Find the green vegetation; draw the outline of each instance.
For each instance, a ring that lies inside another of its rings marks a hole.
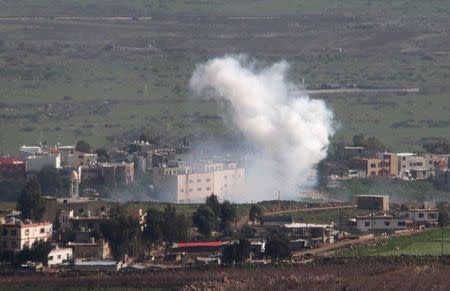
[[[377,194],[384,193],[390,195],[390,201],[399,203],[411,201],[440,200],[444,201],[450,199],[450,192],[441,191],[434,188],[432,183],[428,181],[405,181],[394,179],[386,179],[374,177],[362,179],[351,179],[342,182],[342,187],[335,189],[330,189],[332,195],[344,199],[352,199],[355,195],[364,194]]]
[[[17,209],[21,211],[23,219],[30,219],[36,221],[40,221],[44,213],[45,209],[45,204],[41,194],[41,187],[37,178],[33,176],[28,180],[19,197],[17,201]]]
[[[128,215],[127,214],[123,206],[116,204],[111,209],[109,215],[110,219],[102,223],[100,229],[102,236],[111,244],[111,253],[114,259],[120,260],[130,253],[131,248],[136,245],[138,235],[140,231],[139,226],[139,222],[134,218]]]
[[[300,83],[303,77],[307,87],[319,87],[324,83],[354,83],[367,88],[420,87],[420,94],[347,94],[323,96],[335,113],[337,131],[334,141],[350,142],[353,134],[363,132],[368,136],[374,136],[396,151],[420,151],[422,144],[437,138],[447,138],[448,127],[450,58],[447,48],[448,34],[443,28],[449,25],[447,0],[427,2],[416,0],[347,1],[333,0],[192,1],[170,0],[117,1],[109,0],[66,1],[46,0],[0,0],[0,16],[40,15],[45,16],[71,15],[82,16],[127,16],[156,15],[153,19],[125,20],[48,18],[5,20],[0,21],[0,153],[15,154],[19,145],[44,140],[50,144],[75,142],[82,139],[96,148],[135,139],[142,133],[169,139],[181,136],[230,138],[230,131],[221,121],[221,113],[213,101],[189,99],[188,80],[197,63],[228,53],[247,53],[264,64],[286,59],[291,65],[290,80]],[[260,20],[221,17],[202,19],[183,18],[179,13],[213,15],[291,15],[291,17]]]
[[[444,0],[437,0],[427,3],[417,0],[403,0],[392,1],[388,0],[374,1],[362,1],[352,0],[348,1],[332,0],[318,0],[314,1],[300,0],[295,1],[289,0],[262,0],[258,1],[246,0],[189,1],[177,0],[135,0],[126,2],[111,0],[64,1],[50,0],[27,0],[15,1],[1,0],[0,4],[2,8],[0,16],[125,16],[146,16],[162,14],[216,15],[256,16],[267,15],[271,16],[282,15],[295,15],[307,13],[325,13],[364,12],[375,15],[382,13],[401,16],[407,15],[420,16],[424,13],[429,14],[444,15],[450,12]]]
[[[347,249],[340,252],[336,255],[343,256],[378,256],[401,255],[441,255],[442,237],[442,229],[436,229],[408,236],[396,237],[385,240],[383,240],[371,245],[362,245],[351,249]],[[450,254],[450,229],[444,229],[444,254]]]

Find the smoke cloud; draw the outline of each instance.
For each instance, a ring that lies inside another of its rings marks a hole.
[[[311,186],[308,178],[317,163],[326,157],[327,149],[331,137],[334,133],[333,126],[333,114],[322,100],[310,99],[303,87],[295,84],[287,79],[289,66],[287,62],[283,61],[261,68],[253,61],[241,55],[215,58],[197,66],[190,80],[190,87],[195,96],[211,98],[225,104],[224,121],[228,127],[239,130],[255,150],[254,158],[247,170],[248,197],[243,197],[242,201],[273,199],[277,197],[276,193],[280,191],[283,199],[290,198],[298,198],[298,191]]]

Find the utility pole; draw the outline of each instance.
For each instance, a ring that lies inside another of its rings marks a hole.
[[[444,228],[442,225],[441,230],[441,256],[443,256],[444,252]]]

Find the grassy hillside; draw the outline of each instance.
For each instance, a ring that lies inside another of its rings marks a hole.
[[[80,1],[44,0],[19,0],[15,1],[4,0],[0,2],[0,16],[57,16],[62,15],[73,16],[149,16],[155,14],[192,14],[254,16],[267,15],[295,15],[305,13],[342,12],[360,12],[377,14],[388,13],[395,15],[402,15],[444,14],[448,14],[450,10],[445,0],[435,0],[430,2],[415,0],[398,0],[394,1],[388,0],[368,1],[348,0],[317,0],[313,1],[303,0],[209,0],[195,0],[191,1],[181,0],[132,0],[128,1],[110,0],[86,0]]]
[[[362,245],[352,249],[344,250],[338,253],[339,256],[380,256],[403,255],[441,255],[442,237],[442,233],[440,229],[437,229],[408,236],[406,236],[391,238],[385,241],[380,241],[373,245]],[[450,254],[450,229],[445,229],[443,238],[444,244],[444,254]]]
[[[296,83],[304,79],[307,87],[317,87],[324,83],[355,83],[363,87],[378,88],[419,87],[421,93],[414,95],[386,94],[317,96],[325,99],[336,115],[336,140],[349,140],[353,134],[361,132],[378,137],[395,150],[418,150],[427,138],[448,138],[450,100],[450,60],[448,27],[450,23],[447,1],[437,0],[426,3],[418,0],[348,1],[339,0],[293,1],[244,0],[240,1],[112,1],[0,0],[0,16],[56,16],[60,15],[89,16],[94,18],[0,19],[0,153],[14,153],[19,145],[45,140],[51,144],[59,142],[68,143],[84,139],[96,146],[135,138],[142,132],[169,137],[189,135],[199,138],[214,136],[227,139],[230,132],[220,119],[221,113],[212,102],[191,100],[187,85],[189,78],[197,63],[228,53],[246,53],[265,64],[285,59],[291,64],[290,78]],[[99,16],[130,16],[153,15],[152,19],[127,19],[115,20],[95,18]],[[234,15],[286,15],[291,16],[276,18],[228,18]],[[188,17],[183,14],[218,15],[212,18],[207,16]]]

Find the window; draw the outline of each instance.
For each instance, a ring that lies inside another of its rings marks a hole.
[[[390,221],[386,221],[384,222],[385,226],[390,226]]]
[[[364,227],[369,227],[370,226],[370,222],[366,221],[364,225],[366,226]]]
[[[209,191],[212,189],[209,187],[207,187],[206,190]]]
[[[53,259],[53,256],[49,256],[48,259],[50,261],[54,260]]]
[[[201,183],[201,179],[197,179],[198,184],[200,181]]]
[[[88,229],[93,229],[94,228],[94,224],[92,223],[88,223]]]
[[[2,243],[2,247],[5,248],[7,248],[7,241],[3,241]]]
[[[11,236],[16,236],[17,235],[17,231],[18,230],[14,229],[12,230],[11,231]]]
[[[227,179],[227,176],[224,176],[224,179]]]
[[[184,191],[184,189],[181,189],[180,192],[183,193]]]
[[[197,188],[197,191],[201,191],[203,189],[201,188]]]
[[[26,229],[25,231],[25,235],[29,235],[29,229]]]
[[[16,247],[17,249],[17,242],[13,241],[11,243],[11,247],[15,249]]]
[[[406,157],[402,157],[402,160],[405,161],[406,159]]]
[[[376,168],[376,164],[374,163],[369,166],[372,168]]]
[[[424,213],[418,213],[418,217],[420,218],[424,218]]]
[[[2,235],[5,236],[9,235],[8,234],[8,230],[4,228],[2,231]]]
[[[398,226],[405,226],[406,224],[406,222],[404,221],[398,221]]]
[[[85,210],[81,208],[78,210],[79,213],[83,213],[84,211]]]
[[[189,180],[189,183],[193,183],[193,180]]]
[[[61,255],[57,255],[57,259],[61,259]]]
[[[40,228],[40,232],[41,234],[45,233],[45,228]]]
[[[192,192],[194,190],[191,188],[190,187],[189,192]]]
[[[224,184],[224,188],[227,188],[228,185],[226,184]]]
[[[210,182],[210,178],[208,178],[207,177],[206,182]]]
[[[438,217],[439,216],[435,213],[429,213],[428,216],[429,219],[437,219]]]

